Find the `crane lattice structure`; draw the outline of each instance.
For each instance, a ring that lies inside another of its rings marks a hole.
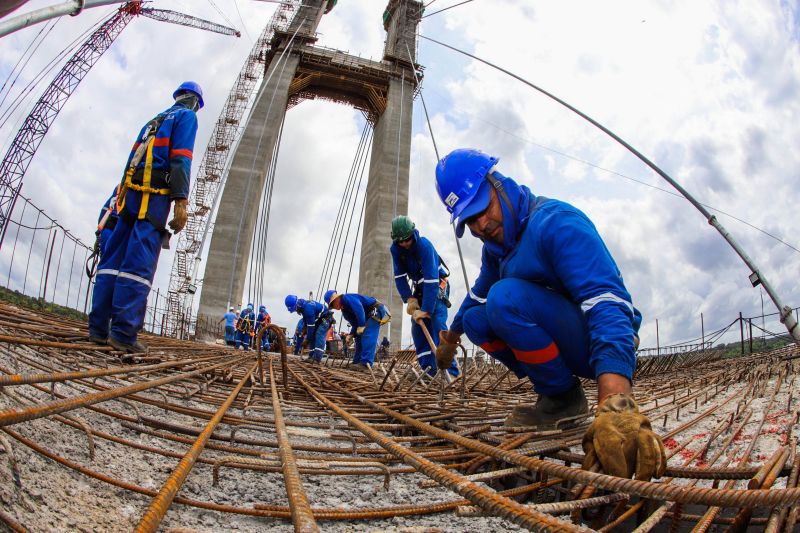
[[[196,278],[204,242],[210,228],[210,221],[222,186],[225,169],[242,132],[241,121],[254,96],[254,92],[263,77],[275,30],[285,31],[300,4],[299,0],[290,0],[280,5],[264,29],[248,56],[231,90],[211,136],[190,193],[188,220],[185,229],[180,233],[169,281],[167,335],[177,335],[185,329],[181,325],[185,323],[191,304],[191,298],[200,283]]]
[[[126,3],[100,25],[61,69],[36,103],[17,133],[0,165],[0,247],[4,238],[11,213],[22,186],[24,175],[47,132],[68,99],[89,71],[127,25],[136,16],[141,15],[158,20],[201,29],[225,35],[240,35],[237,30],[195,17],[172,11],[144,8],[140,0]]]

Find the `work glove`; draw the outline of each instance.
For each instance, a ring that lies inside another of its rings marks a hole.
[[[413,317],[414,312],[420,309],[420,306],[418,301],[417,298],[412,297],[407,300],[407,306],[406,310],[407,314],[412,315]]]
[[[587,430],[583,438],[582,445],[585,455],[583,469],[589,469],[599,462],[605,474],[630,479],[635,473],[635,479],[647,481],[663,476],[666,468],[665,450],[661,438],[652,431],[649,419],[639,412],[638,406],[630,394],[615,394],[608,397],[599,408],[594,421]]]
[[[187,207],[187,199],[180,199],[175,201],[173,211],[173,217],[168,226],[176,233],[179,233],[185,226],[188,218]]]
[[[356,334],[357,336],[361,336],[364,332],[365,330],[365,326],[361,326],[356,329]]]
[[[458,346],[460,343],[460,335],[444,330],[439,332],[439,337],[440,343],[436,350],[435,356],[438,369],[445,370],[451,366],[456,354]]]
[[[420,310],[415,310],[413,314],[412,315],[412,319],[415,321],[413,322],[417,322],[421,319],[430,318],[430,313]]]

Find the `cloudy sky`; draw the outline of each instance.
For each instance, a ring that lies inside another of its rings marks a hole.
[[[800,161],[800,57],[798,4],[771,0],[669,1],[577,1],[477,0],[439,13],[457,0],[432,0],[420,32],[494,63],[566,100],[625,139],[706,204],[757,263],[787,305],[799,306],[800,241],[795,230]],[[747,268],[701,214],[630,153],[586,121],[505,74],[421,38],[418,60],[425,68],[423,92],[440,154],[459,147],[476,147],[502,158],[498,170],[528,185],[535,193],[571,202],[591,216],[619,264],[635,303],[644,315],[642,346],[655,346],[657,318],[661,345],[699,336],[701,312],[708,332],[726,326],[739,315],[761,315],[763,293],[749,285]],[[198,80],[206,94],[195,152],[195,173],[216,119],[250,48],[275,9],[275,4],[248,0],[155,0],[150,7],[173,10],[231,25],[243,31],[240,40],[139,17],[130,23],[73,94],[54,123],[25,176],[23,193],[86,242],[92,242],[96,213],[120,175],[133,136],[152,115],[169,105],[172,90],[184,79]],[[364,123],[360,113],[340,105],[310,100],[288,111],[281,147],[269,230],[266,304],[277,323],[294,324],[281,304],[285,294],[316,290],[336,213]],[[414,108],[409,214],[453,270],[454,301],[459,302],[465,291],[454,238],[433,186],[435,153],[419,97]],[[382,0],[342,0],[321,22],[318,44],[379,60],[383,49]],[[58,20],[9,91],[10,80],[0,94],[0,112],[69,43],[110,13],[108,6]],[[0,39],[0,75],[4,82],[44,24]],[[45,85],[41,85],[0,128],[3,153]],[[468,274],[475,276],[479,263],[480,243],[467,236],[461,241]],[[164,253],[154,286],[167,289],[172,253]],[[10,249],[5,243],[0,255],[0,279],[8,272]],[[13,266],[11,287],[20,289],[24,260]],[[789,243],[791,247],[723,213],[728,213]],[[54,2],[33,0],[15,14]],[[44,252],[34,248],[31,265]],[[775,309],[764,295],[765,311]]]

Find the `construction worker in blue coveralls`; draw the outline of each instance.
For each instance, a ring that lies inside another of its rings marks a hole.
[[[381,326],[389,322],[391,318],[389,311],[383,304],[372,297],[353,293],[339,294],[332,289],[325,292],[324,299],[330,308],[342,312],[342,317],[352,325],[350,335],[355,338],[354,357],[352,362],[355,370],[366,371],[373,365]]]
[[[303,318],[301,317],[297,324],[294,335],[294,348],[293,353],[296,355],[300,354],[301,349],[304,338],[305,323]]]
[[[234,311],[233,306],[223,315],[223,319],[219,322],[225,321],[225,341],[226,345],[230,346],[234,346],[235,340],[235,335],[236,331],[235,326],[237,316]]]
[[[407,304],[406,312],[412,316],[411,333],[420,367],[432,376],[436,376],[437,368],[434,351],[437,347],[431,347],[419,323],[421,319],[434,342],[438,345],[440,331],[447,329],[447,309],[450,304],[448,299],[449,295],[448,272],[432,243],[426,238],[421,236],[410,218],[401,214],[393,219],[391,225],[391,237],[393,242],[390,247],[395,283],[402,300]],[[454,360],[446,370],[452,376],[458,376],[458,368]],[[413,283],[413,289],[409,286],[409,280]]]
[[[290,312],[296,312],[303,317],[304,327],[304,339],[303,344],[311,348],[308,361],[312,363],[321,363],[324,355],[327,332],[330,326],[332,315],[328,310],[326,306],[313,300],[298,299],[296,295],[288,295],[285,299],[285,305]]]
[[[266,310],[265,306],[261,305],[259,308],[259,312],[256,319],[256,335],[267,325],[271,324],[271,318],[269,314]],[[261,337],[261,350],[269,350],[270,346],[268,331],[265,330]]]
[[[145,352],[147,348],[137,340],[138,333],[142,328],[148,297],[162,245],[167,247],[170,234],[166,227],[171,204],[174,200],[175,205],[169,226],[176,234],[183,229],[187,220],[187,199],[189,194],[190,171],[197,128],[196,112],[204,105],[201,87],[196,82],[184,82],[173,92],[174,104],[148,122],[139,133],[128,158],[116,205],[119,219],[106,245],[105,252],[99,264],[89,320],[90,341],[100,344],[108,343],[120,351],[131,353]]]
[[[244,351],[249,351],[254,333],[255,323],[254,305],[250,302],[247,307],[242,310],[237,321],[236,330],[235,342],[234,346],[237,351],[240,347],[244,347]]]
[[[473,149],[457,149],[440,160],[436,168],[437,191],[455,223],[456,236],[460,239],[466,226],[483,244],[481,271],[448,329],[442,332],[436,360],[441,365],[450,363],[462,334],[521,377],[528,376],[539,396],[535,405],[517,405],[506,420],[506,425],[540,429],[553,428],[560,419],[588,414],[588,404],[577,376],[598,381],[598,407],[596,417],[584,436],[585,468],[599,464],[607,475],[647,480],[664,474],[666,462],[662,440],[652,431],[649,419],[640,412],[632,394],[632,379],[636,364],[637,334],[642,315],[635,309],[618,268],[592,222],[580,210],[564,202],[534,195],[528,188],[501,174],[494,168],[499,159]]]
[[[117,198],[120,187],[120,184],[117,184],[112,192],[111,196],[107,199],[100,212],[98,219],[98,224],[96,232],[97,238],[97,251],[100,257],[103,255],[107,243],[116,225],[118,219],[118,215],[116,207]]]

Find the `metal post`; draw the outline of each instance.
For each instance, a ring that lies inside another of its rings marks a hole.
[[[46,301],[46,292],[47,286],[49,279],[49,274],[54,246],[57,235],[57,228],[53,233],[53,238],[50,245],[50,250],[48,255],[48,259],[46,267],[46,271],[44,279],[43,291],[41,297],[42,301]]]
[[[704,323],[704,319],[702,311],[701,314],[701,333],[702,345],[701,343],[702,348],[700,349],[705,350],[705,346],[705,342]]]
[[[660,343],[659,330],[659,326],[658,319],[656,319],[656,326],[657,346],[657,356],[661,355],[660,354]]]
[[[752,318],[748,318],[749,330],[749,353],[752,354],[753,352],[753,331]]]
[[[744,346],[744,336],[743,319],[742,314],[743,313],[739,312],[740,335],[741,343],[740,341],[741,347],[741,355],[744,355],[745,351]]]

